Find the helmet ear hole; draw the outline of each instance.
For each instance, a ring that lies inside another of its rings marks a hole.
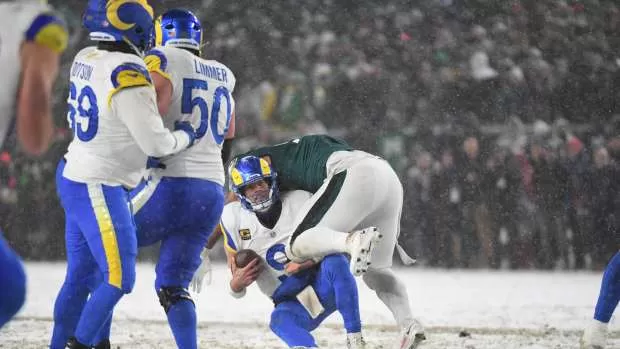
[[[168,24],[163,27],[167,30],[171,30],[174,29],[174,25],[172,24]]]

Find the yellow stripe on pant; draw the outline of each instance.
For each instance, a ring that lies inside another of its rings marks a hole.
[[[88,191],[91,202],[99,228],[109,274],[109,284],[120,289],[122,288],[122,268],[116,233],[101,185],[89,184]]]

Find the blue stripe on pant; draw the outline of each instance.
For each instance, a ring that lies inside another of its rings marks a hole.
[[[167,297],[163,302],[167,317],[179,349],[193,349],[197,348],[196,319],[195,308],[186,289],[201,262],[200,254],[220,218],[223,208],[224,200],[223,187],[211,181],[193,178],[155,177],[143,183],[130,194],[138,235],[138,244],[142,247],[161,241],[158,264],[157,262],[155,288],[159,295]]]
[[[349,262],[342,254],[326,256],[321,263],[315,278],[311,283],[325,311],[314,320],[298,300],[285,301],[277,304],[271,315],[270,329],[290,347],[300,346],[305,347],[317,347],[316,343],[310,332],[317,328],[327,317],[337,310],[341,313],[347,333],[361,332],[358,291],[355,279],[349,270]]]
[[[56,176],[57,191],[64,209],[66,226],[65,237],[67,256],[67,272],[65,280],[57,299],[54,312],[55,322],[54,334],[51,348],[60,347],[65,337],[73,335],[83,344],[94,345],[100,330],[110,317],[114,307],[123,294],[131,292],[135,282],[135,268],[137,252],[137,244],[135,227],[128,203],[128,193],[123,187],[80,183],[63,178],[64,160],[59,163]],[[90,298],[86,301],[86,297],[91,290]]]
[[[26,278],[23,266],[19,257],[9,246],[0,233],[0,324],[0,329],[20,310],[24,303],[26,294]]]

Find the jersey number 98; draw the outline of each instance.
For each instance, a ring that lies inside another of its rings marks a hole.
[[[230,95],[228,90],[225,86],[220,86],[215,89],[213,96],[213,104],[211,110],[211,118],[209,121],[209,114],[208,105],[205,99],[199,93],[195,98],[193,95],[193,90],[208,91],[208,82],[203,80],[186,78],[183,81],[183,86],[181,110],[182,114],[192,114],[194,107],[198,107],[200,111],[200,124],[196,131],[196,138],[201,139],[206,134],[210,125],[213,138],[216,144],[222,144],[228,129],[231,117],[231,108]],[[222,98],[226,98],[226,108],[227,108],[225,124],[222,133],[219,133],[219,120]]]
[[[87,142],[93,139],[97,133],[99,112],[96,95],[90,86],[84,86],[78,93],[76,85],[72,82],[70,82],[69,100],[68,107],[68,119],[70,126],[75,132],[75,136],[83,142]]]

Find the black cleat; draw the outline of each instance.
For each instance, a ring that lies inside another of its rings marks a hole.
[[[83,344],[79,342],[74,338],[72,338],[74,337],[70,338],[66,345],[65,349],[91,349],[90,347]]]
[[[105,339],[93,347],[93,349],[111,349],[111,345],[109,339]]]

